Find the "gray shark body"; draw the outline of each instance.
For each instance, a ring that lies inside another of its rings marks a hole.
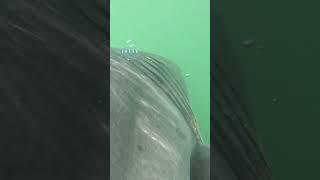
[[[210,158],[209,147],[202,144],[201,138],[190,106],[184,82],[177,67],[165,59],[155,55],[143,52],[123,54],[120,49],[112,49],[110,55],[110,162],[111,168],[110,174],[111,180],[203,180],[209,180]]]

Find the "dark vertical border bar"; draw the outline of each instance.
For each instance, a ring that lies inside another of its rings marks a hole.
[[[106,30],[106,47],[107,51],[106,56],[105,76],[106,80],[106,115],[108,132],[107,133],[107,148],[106,155],[107,159],[106,160],[107,166],[106,175],[107,173],[107,178],[110,179],[110,127],[109,129],[110,125],[110,11],[110,0],[104,0],[106,4],[106,17],[107,21]]]

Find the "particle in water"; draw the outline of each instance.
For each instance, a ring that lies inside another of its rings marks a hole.
[[[278,103],[279,102],[278,98],[274,98],[272,99],[273,103]]]
[[[246,47],[251,47],[255,44],[255,40],[246,40],[242,42],[242,45]]]
[[[190,74],[185,74],[185,77],[190,77]]]

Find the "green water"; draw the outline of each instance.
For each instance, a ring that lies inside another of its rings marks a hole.
[[[110,5],[111,32],[110,36],[111,40],[111,47],[123,48],[129,46],[125,43],[129,40],[132,40],[138,49],[163,56],[175,62],[180,68],[184,75],[188,74],[186,80],[192,107],[199,125],[202,137],[205,143],[209,144],[210,140],[210,15],[210,0],[193,1],[189,0],[164,0],[160,1],[148,0],[137,0],[133,1],[125,0],[111,0]]]

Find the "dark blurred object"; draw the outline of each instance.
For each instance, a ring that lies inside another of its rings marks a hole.
[[[214,51],[213,53],[215,57],[212,67],[211,74],[213,89],[212,91],[214,100],[213,105],[213,115],[212,119],[214,128],[211,135],[211,139],[213,142],[213,174],[214,180],[271,180],[271,172],[262,153],[260,144],[254,124],[245,105],[246,103],[246,94],[245,85],[241,77],[241,72],[239,72],[239,64],[236,64],[234,53],[231,47],[228,43],[228,39],[223,28],[224,26],[218,17],[216,16],[214,36]]]
[[[106,46],[106,38],[108,22],[103,1],[96,2],[89,0],[1,0],[0,5],[0,146],[0,180],[7,180],[104,180],[108,178],[107,171],[108,130],[106,115],[106,87],[105,60],[107,55]]]

